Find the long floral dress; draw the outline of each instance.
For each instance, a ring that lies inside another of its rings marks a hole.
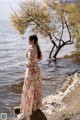
[[[28,67],[27,66],[26,71],[24,81],[22,92],[21,102],[20,107],[20,112],[24,113],[25,116],[31,115],[32,113],[32,111],[34,111],[40,108],[41,106],[42,108],[42,88],[41,73],[40,68],[38,64],[37,53],[37,49],[35,45],[35,47],[31,46],[29,50],[27,51],[26,56],[26,60]]]

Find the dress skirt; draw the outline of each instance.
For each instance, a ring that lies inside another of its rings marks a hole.
[[[26,71],[24,81],[22,90],[22,94],[20,108],[20,112],[24,113],[25,116],[28,116],[32,114],[32,111],[34,111],[40,108],[41,106],[42,108],[42,88],[41,73],[40,68],[38,64],[37,63],[33,65],[29,65],[26,69]]]

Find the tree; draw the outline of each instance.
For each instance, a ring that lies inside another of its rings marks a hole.
[[[72,33],[73,37],[77,39],[77,47],[80,48],[80,4],[69,4],[71,5],[67,4],[65,9],[67,9],[68,13],[68,22],[70,27],[71,25]]]
[[[33,31],[37,33],[41,33],[40,34],[50,38],[50,40],[53,45],[53,46],[50,52],[49,57],[50,58],[52,57],[56,59],[57,56],[59,52],[63,46],[68,45],[73,43],[72,38],[72,36],[70,28],[68,24],[67,17],[67,11],[62,4],[56,3],[52,1],[46,0],[47,1],[43,4],[42,3],[30,2],[25,2],[20,4],[20,8],[19,11],[15,12],[14,11],[12,15],[11,16],[11,21],[14,27],[22,34],[24,34],[26,30],[27,27],[30,26],[34,26],[32,27],[32,31]],[[69,35],[67,40],[64,40],[63,37],[65,29],[66,29],[66,30],[68,34]]]

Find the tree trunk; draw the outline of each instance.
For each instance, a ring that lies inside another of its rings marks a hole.
[[[53,44],[53,46],[50,52],[49,57],[50,59],[55,46]]]
[[[53,59],[54,57],[56,61],[56,57],[62,47],[60,47],[62,46],[58,47],[54,55],[53,54]]]

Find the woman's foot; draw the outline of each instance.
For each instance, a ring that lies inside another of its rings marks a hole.
[[[17,120],[23,120],[24,116],[24,113],[19,113],[17,116]]]

